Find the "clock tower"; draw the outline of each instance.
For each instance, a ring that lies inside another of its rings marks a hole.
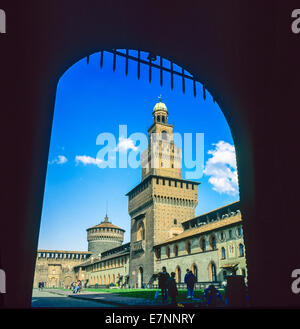
[[[182,232],[183,230],[181,223],[195,216],[195,209],[198,202],[197,187],[200,183],[183,179],[181,175],[182,150],[174,145],[173,134],[173,125],[168,124],[168,111],[166,105],[160,101],[154,106],[152,114],[153,118],[153,122],[148,131],[149,140],[147,148],[141,156],[142,178],[140,183],[126,194],[129,198],[129,204],[128,208],[131,219],[131,236],[129,274],[129,283],[131,287],[141,287],[149,282],[154,272],[154,260],[159,261],[160,255],[154,253],[153,247],[161,242]]]

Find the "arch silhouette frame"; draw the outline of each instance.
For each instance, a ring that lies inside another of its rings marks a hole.
[[[16,12],[14,5],[7,2],[2,6],[7,13],[12,10],[15,14],[10,17],[9,37],[1,40],[4,45],[0,60],[3,69],[1,83],[3,108],[12,109],[3,113],[2,141],[10,137],[9,142],[3,145],[2,151],[11,161],[2,164],[5,175],[2,182],[6,194],[2,215],[12,219],[1,230],[0,267],[7,273],[7,293],[1,295],[0,302],[3,307],[30,307],[36,252],[37,248],[56,89],[60,76],[79,59],[102,49],[123,48],[149,50],[171,60],[199,78],[217,101],[230,127],[236,149],[242,214],[244,221],[244,236],[247,259],[249,292],[255,307],[298,307],[298,298],[290,289],[290,275],[297,266],[299,249],[297,235],[299,224],[295,215],[297,211],[298,178],[292,174],[298,170],[297,165],[288,161],[286,154],[292,154],[298,146],[292,133],[298,129],[298,120],[291,120],[297,107],[298,84],[296,71],[298,67],[299,40],[290,31],[291,3],[279,3],[272,7],[260,1],[194,2],[165,1],[158,11],[154,2],[150,4],[133,0],[129,6],[121,1],[116,0],[113,7],[109,1],[84,4],[74,2],[69,6],[57,0],[33,3],[31,8],[21,2]],[[272,251],[276,237],[282,234],[281,222],[283,216],[289,219],[289,226],[294,228],[284,242],[290,245],[289,257],[278,258]],[[287,195],[269,192],[270,186],[276,186],[277,191],[290,191]],[[193,24],[177,24],[187,16]],[[274,181],[278,174],[285,172],[285,178]],[[268,268],[277,268],[276,274],[269,275]],[[272,287],[281,282],[275,294]],[[289,111],[290,115],[282,115],[282,109]],[[18,80],[10,79],[13,75],[18,76]],[[11,134],[12,125],[15,133]]]

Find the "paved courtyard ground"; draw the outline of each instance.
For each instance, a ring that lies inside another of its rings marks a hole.
[[[173,306],[164,304],[162,305],[161,295],[156,300],[154,297],[156,290],[154,289],[86,289],[77,294],[73,294],[71,290],[63,289],[48,289],[48,288],[41,291],[33,289],[32,308],[42,307],[53,308],[65,307],[74,308],[72,307],[103,308],[107,307],[116,308],[168,308]],[[179,307],[201,307],[203,294],[203,291],[195,291],[195,298],[192,300],[187,298],[187,290],[179,290],[179,294],[177,300]]]
[[[36,289],[33,290],[32,302],[31,307],[34,308],[97,308],[102,307],[111,308],[115,308],[116,306],[111,304],[105,303],[101,303],[94,301],[81,299],[69,298],[68,295],[62,295],[54,294],[45,290],[43,291],[39,291]]]

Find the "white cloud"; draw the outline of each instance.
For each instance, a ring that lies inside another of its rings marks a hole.
[[[85,165],[98,165],[104,161],[101,159],[97,159],[89,156],[83,155],[77,155],[75,158],[76,164],[81,163]]]
[[[221,193],[233,195],[238,194],[239,191],[238,186],[238,181],[236,159],[235,150],[234,146],[230,144],[220,140],[217,144],[212,144],[216,147],[212,150],[207,153],[213,155],[207,161],[205,166],[204,173],[205,175],[210,176],[209,183],[214,187],[212,187],[216,192]]]
[[[129,138],[120,137],[119,139],[119,143],[115,149],[115,151],[125,152],[130,149],[137,151],[138,149],[138,147],[136,147],[133,140]]]
[[[68,161],[66,157],[62,155],[58,155],[57,158],[53,159],[55,160],[49,161],[49,164],[56,164],[61,165],[67,162]]]

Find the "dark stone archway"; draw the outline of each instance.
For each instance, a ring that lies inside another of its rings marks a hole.
[[[298,130],[299,52],[300,37],[291,32],[291,11],[299,5],[298,1],[291,1],[287,4],[282,1],[263,2],[258,0],[198,1],[145,1],[92,0],[85,3],[81,1],[33,0],[17,4],[9,0],[0,2],[7,15],[7,34],[0,35],[1,142],[1,185],[2,189],[1,210],[0,267],[7,272],[7,293],[1,296],[4,307],[30,307],[34,265],[38,237],[56,88],[58,80],[65,70],[81,58],[100,49],[121,48],[149,50],[172,60],[197,76],[214,96],[222,109],[232,131],[237,153],[240,189],[248,267],[249,290],[253,307],[298,307],[298,296],[291,292],[291,271],[299,266],[298,227],[298,188],[299,184],[298,165],[293,156],[299,147],[297,135]],[[278,250],[278,240],[284,248]]]

